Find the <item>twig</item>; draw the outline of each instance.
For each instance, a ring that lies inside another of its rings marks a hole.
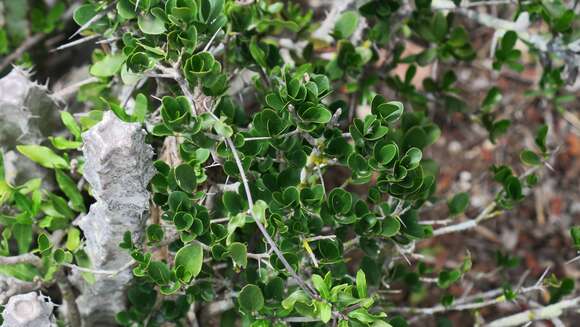
[[[427,308],[398,307],[389,309],[389,311],[405,313],[409,313],[425,315],[432,315],[443,312],[452,311],[460,311],[476,309],[497,304],[506,301],[505,297],[501,295],[504,291],[500,289],[474,295],[466,298],[446,307],[440,304],[433,307]],[[530,287],[521,289],[517,294],[521,295],[532,292],[543,290],[543,287],[534,285]],[[485,301],[476,301],[482,299]]]
[[[41,33],[37,33],[28,38],[22,43],[20,45],[16,50],[4,58],[0,63],[0,71],[2,71],[15,60],[21,57],[23,53],[30,49],[34,45],[42,40],[47,34]]]
[[[265,227],[255,215],[253,208],[254,208],[254,204],[247,177],[244,171],[244,169],[237,150],[231,138],[227,137],[225,140],[233,155],[240,174],[245,191],[249,206],[250,213],[260,231],[270,246],[284,266],[297,282],[302,289],[313,298],[319,298],[319,296],[310,289],[302,278],[298,275],[294,269],[288,262],[269,234]]]
[[[100,35],[96,34],[92,35],[86,36],[85,37],[72,41],[57,47],[57,48],[50,50],[50,52],[55,52],[71,47],[81,44],[100,37]]]
[[[495,320],[490,323],[485,325],[487,327],[499,327],[520,326],[530,322],[557,318],[563,314],[565,310],[580,307],[580,297],[576,297],[568,300],[564,300],[541,308],[528,310],[523,312]]]
[[[128,262],[120,268],[115,270],[105,270],[86,268],[78,266],[73,264],[63,263],[62,265],[77,271],[90,273],[104,275],[115,276],[122,272],[123,271],[129,268],[137,262],[133,260],[131,260]]]
[[[7,257],[0,256],[0,266],[6,265],[27,264],[31,264],[39,268],[41,268],[43,265],[41,258],[34,255],[35,254],[29,253],[24,254],[15,256],[5,256]]]
[[[67,86],[55,92],[53,95],[58,97],[62,97],[70,94],[75,92],[81,87],[85,85],[99,81],[99,79],[95,77],[91,77],[86,79],[85,79],[76,83]]]
[[[437,236],[455,232],[471,229],[475,227],[483,220],[487,218],[494,209],[495,209],[496,205],[495,200],[486,206],[484,209],[476,218],[472,219],[456,224],[440,228],[433,231],[433,236]]]
[[[81,318],[80,313],[78,307],[76,303],[76,297],[73,289],[70,282],[62,269],[60,269],[55,275],[56,281],[61,293],[62,298],[66,306],[67,321],[69,326],[81,326]]]

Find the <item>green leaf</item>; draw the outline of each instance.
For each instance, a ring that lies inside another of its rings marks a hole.
[[[398,234],[401,226],[399,220],[393,217],[386,217],[382,222],[382,228],[381,235],[385,237],[392,237]]]
[[[541,158],[534,152],[528,149],[524,149],[520,154],[520,159],[525,165],[532,166],[537,166],[541,164]]]
[[[188,164],[181,164],[175,168],[175,177],[177,184],[184,192],[188,193],[192,193],[196,189],[197,185],[196,175],[194,169]]]
[[[190,229],[194,221],[194,217],[189,213],[185,212],[177,212],[173,218],[173,221],[177,230],[180,231],[185,231]]]
[[[457,281],[461,277],[461,273],[458,269],[454,269],[452,270],[444,270],[441,272],[439,274],[437,283],[440,288],[447,288]]]
[[[228,192],[224,192],[222,196],[222,200],[227,211],[231,213],[233,215],[235,215],[246,210],[246,204],[242,197],[237,193],[230,191],[226,191]]]
[[[580,226],[574,226],[570,229],[570,233],[572,238],[573,244],[576,249],[580,249]]]
[[[502,50],[510,50],[514,48],[516,42],[518,37],[516,32],[512,31],[507,31],[504,35],[501,40],[501,46]]]
[[[116,75],[120,70],[125,60],[125,56],[119,53],[117,54],[111,54],[106,56],[101,60],[93,64],[90,68],[90,74],[96,77],[110,77]]]
[[[335,213],[344,214],[348,213],[350,211],[352,204],[352,193],[348,192],[341,188],[334,188],[330,193],[328,197],[329,201],[329,205]]]
[[[56,179],[60,189],[64,192],[71,202],[71,208],[77,211],[86,211],[82,194],[79,191],[75,182],[67,175],[62,171],[63,170],[58,169],[55,171],[56,175]]]
[[[318,316],[321,321],[326,324],[327,323],[331,320],[332,316],[332,306],[330,303],[324,302],[315,302],[316,308],[317,306]]]
[[[233,129],[227,124],[221,121],[216,121],[213,126],[217,134],[227,138],[227,137],[231,137],[233,134]]]
[[[266,59],[266,55],[264,51],[259,45],[255,37],[254,36],[251,40],[249,47],[250,53],[253,59],[257,62],[260,67],[266,68],[268,67]]]
[[[375,157],[379,163],[386,166],[387,165],[397,156],[398,152],[398,147],[394,144],[388,144],[380,148],[380,150],[376,153]]]
[[[143,121],[144,123],[148,110],[148,100],[147,98],[144,94],[140,93],[136,96],[135,100],[135,104],[133,110],[134,121],[142,123]]]
[[[266,209],[268,208],[268,204],[264,201],[263,200],[259,200],[254,204],[252,213],[255,218],[259,221],[266,225]]]
[[[147,227],[146,233],[147,235],[147,239],[151,242],[157,243],[158,242],[162,241],[164,237],[164,232],[162,227],[158,224],[152,224],[148,226]]]
[[[66,160],[55,153],[50,149],[46,147],[38,145],[18,145],[17,150],[22,154],[31,160],[37,163],[46,168],[50,168],[52,169],[57,168],[68,169],[70,168],[68,163]]]
[[[246,245],[238,242],[233,242],[235,243],[230,244],[228,249],[230,253],[230,255],[235,263],[237,265],[243,268],[246,268],[247,264],[247,249]]]
[[[337,21],[335,26],[334,33],[335,38],[340,39],[344,39],[348,38],[355,32],[357,27],[359,23],[359,14],[355,11],[347,11],[342,13]]]
[[[318,292],[323,299],[325,299],[329,300],[330,298],[330,291],[328,286],[324,280],[320,275],[314,274],[313,274],[311,278],[312,283],[314,287]]]
[[[253,312],[258,311],[263,308],[264,304],[264,298],[261,289],[257,286],[252,284],[248,284],[240,291],[238,299],[238,303],[242,309],[249,312]]]
[[[155,35],[163,34],[166,30],[164,21],[160,18],[151,14],[146,14],[138,17],[138,24],[139,28],[144,34]]]
[[[80,249],[79,249],[74,255],[77,265],[84,268],[91,268],[91,263],[90,259],[84,250]],[[84,278],[87,283],[91,284],[95,283],[96,280],[93,274],[89,272],[81,272],[82,277]]]
[[[536,133],[535,140],[536,145],[537,145],[544,154],[547,152],[546,140],[548,131],[548,126],[544,124],[539,127]]]
[[[161,285],[168,285],[171,281],[171,272],[166,264],[160,261],[152,261],[147,268],[147,273],[148,271],[149,276],[156,284]]]
[[[73,20],[80,26],[84,25],[86,23],[92,19],[97,13],[97,9],[95,5],[91,4],[84,4],[75,9],[73,16]]]
[[[360,299],[368,297],[367,288],[366,278],[365,274],[363,270],[359,270],[357,271],[356,280],[356,285],[358,296]]]
[[[39,249],[41,253],[46,251],[49,250],[52,246],[50,242],[50,240],[46,234],[43,233],[39,235],[37,239],[38,249]]]
[[[76,140],[80,140],[81,138],[81,129],[74,118],[70,113],[65,111],[61,111],[60,115],[63,123],[71,133],[75,136]]]
[[[440,11],[437,11],[433,18],[432,26],[433,32],[434,35],[438,42],[443,42],[447,33],[448,26],[447,23],[447,19],[444,14]]]
[[[69,251],[73,251],[73,252],[79,248],[80,244],[80,231],[79,229],[74,227],[70,227],[68,230],[67,234],[66,247]]]
[[[192,277],[196,277],[201,271],[202,266],[203,262],[203,249],[201,245],[197,243],[192,243],[187,245],[182,248],[176,253],[175,260],[175,267],[183,267],[184,271]]]
[[[469,194],[465,192],[463,192],[455,195],[448,203],[448,207],[450,214],[451,215],[455,215],[463,213],[468,208],[470,200]]]
[[[282,301],[282,307],[286,310],[292,311],[294,308],[296,303],[306,303],[310,302],[310,298],[303,290],[299,289],[291,293],[287,298]]]

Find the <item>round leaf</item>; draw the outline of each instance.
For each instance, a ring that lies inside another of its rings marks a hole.
[[[239,294],[238,303],[240,307],[249,312],[259,311],[264,305],[264,298],[261,289],[257,286],[252,284],[248,284],[243,288]]]

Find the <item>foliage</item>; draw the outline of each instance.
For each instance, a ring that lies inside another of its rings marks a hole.
[[[122,121],[142,124],[159,155],[150,187],[153,206],[162,211],[161,220],[146,226],[146,245],[133,242],[128,234],[120,247],[132,255],[135,280],[128,296],[130,306],[116,316],[119,323],[128,326],[153,326],[184,320],[192,303],[209,303],[226,298],[236,307],[221,318],[232,315],[246,326],[282,326],[301,321],[317,326],[403,326],[403,318],[385,314],[390,300],[385,294],[387,284],[403,282],[412,294],[424,292],[423,277],[435,276],[435,285],[446,291],[472,268],[470,253],[460,265],[438,270],[423,263],[413,266],[384,264],[401,250],[433,236],[437,229],[419,219],[428,204],[437,202],[438,164],[426,155],[441,133],[430,111],[459,112],[478,120],[495,143],[510,130],[510,120],[498,109],[502,96],[498,88],[492,87],[479,108],[468,108],[455,84],[458,79],[453,71],[444,72],[438,80],[427,76],[420,91],[413,82],[418,67],[443,63],[469,62],[477,56],[468,33],[456,15],[432,8],[431,1],[416,1],[412,10],[402,1],[367,1],[364,5],[341,13],[329,32],[331,44],[311,39],[315,24],[313,12],[291,2],[211,0],[88,0],[74,11],[73,19],[82,29],[81,36],[101,35],[115,46],[95,49],[89,73],[98,81],[82,86],[77,97],[98,109],[78,119],[64,111],[61,116],[69,135],[52,137],[50,145],[19,145],[17,151],[43,167],[53,170],[58,190],[45,189],[38,178],[19,185],[10,185],[0,173],[0,204],[10,207],[9,213],[0,213],[3,228],[0,252],[3,256],[32,252],[43,260],[41,265],[19,264],[8,274],[27,280],[36,275],[49,282],[62,267],[92,267],[83,247],[83,234],[71,223],[90,208],[90,190],[78,182],[83,172],[82,133],[99,121],[103,110],[111,110]],[[539,181],[536,173],[549,159],[553,151],[547,143],[548,126],[538,126],[534,149],[518,149],[522,166],[497,165],[489,168],[498,189],[490,211],[475,223],[515,207]],[[553,38],[572,38],[577,19],[575,12],[560,8],[559,2],[527,1],[518,5],[519,11],[548,24]],[[499,40],[493,60],[493,69],[523,70],[518,32],[506,30]],[[558,78],[564,64],[545,67],[541,89],[529,94],[553,100],[561,107],[564,82]],[[32,31],[52,32],[65,6],[61,1],[40,19],[37,6],[29,10]],[[0,53],[6,53],[27,36],[19,35],[15,14],[0,31]],[[450,218],[470,214],[470,194],[461,192],[446,201]],[[549,280],[553,302],[572,291],[570,281]],[[332,188],[324,180],[325,174],[339,166],[349,173],[340,186]],[[118,99],[111,84],[134,88],[131,108]],[[161,143],[176,139],[178,163],[163,159]],[[401,38],[414,38],[425,46],[421,53],[406,56]],[[497,253],[497,266],[508,270],[520,262],[508,254]],[[350,111],[359,106],[369,106],[370,114],[359,118]],[[390,46],[390,59],[379,62],[379,48]],[[51,233],[65,232],[65,244],[52,243]],[[382,95],[381,82],[395,92],[397,101]],[[17,1],[8,1],[7,12],[23,12]],[[349,262],[354,248],[362,250],[361,262]],[[409,65],[403,77],[391,72],[402,63]],[[580,243],[580,233],[576,227],[570,232],[577,249]],[[167,247],[170,259],[156,256],[158,247]],[[453,304],[453,296],[446,294],[441,301],[447,308]],[[210,186],[237,185],[217,192]],[[362,185],[365,192],[350,192],[352,186]],[[89,282],[94,278],[89,269],[82,274]],[[233,93],[234,82],[245,84]],[[397,15],[408,17],[400,23]]]

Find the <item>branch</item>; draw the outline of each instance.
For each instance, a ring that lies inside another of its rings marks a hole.
[[[125,270],[129,268],[137,262],[133,260],[131,260],[118,269],[112,270],[108,270],[94,269],[82,267],[72,264],[64,263],[63,266],[82,272],[84,272],[101,275],[107,275],[111,277],[113,277],[117,275]]]
[[[472,219],[456,224],[436,229],[433,232],[433,236],[437,236],[475,228],[480,222],[490,217],[492,212],[496,206],[495,200],[486,207],[484,209],[476,218]]]
[[[502,294],[504,290],[499,289],[481,293],[456,301],[452,306],[444,306],[440,304],[433,307],[427,308],[398,307],[388,309],[391,311],[396,312],[417,314],[426,315],[432,315],[443,312],[454,311],[460,311],[477,309],[501,303],[506,301],[505,297]],[[533,285],[533,286],[521,289],[517,294],[521,295],[532,292],[544,290],[541,285]],[[483,299],[483,302],[478,300]]]
[[[495,320],[490,323],[485,325],[487,327],[498,327],[519,326],[531,322],[539,320],[553,319],[562,315],[565,310],[580,307],[580,296],[575,298],[561,301],[541,308],[528,310],[520,313]]]
[[[41,268],[43,266],[42,259],[30,253],[20,255],[16,256],[10,256],[4,257],[0,256],[0,266],[5,265],[27,264],[31,264],[37,267],[37,268]]]
[[[27,51],[37,43],[41,41],[46,35],[43,33],[37,33],[28,38],[22,43],[20,45],[16,50],[4,58],[0,63],[0,71],[3,71],[7,67],[15,60],[23,55],[23,53]]]
[[[69,326],[81,326],[81,318],[80,313],[78,307],[76,303],[76,297],[73,289],[70,282],[62,269],[60,269],[55,275],[58,287],[59,287],[63,301],[66,305],[67,321]]]
[[[283,265],[294,278],[302,289],[313,298],[319,298],[317,294],[310,289],[302,278],[298,275],[294,269],[288,262],[269,234],[265,227],[255,215],[253,208],[254,203],[252,197],[247,177],[244,171],[244,169],[237,150],[230,137],[226,137],[225,139],[228,146],[231,150],[240,174],[249,206],[250,213],[260,231]]]

